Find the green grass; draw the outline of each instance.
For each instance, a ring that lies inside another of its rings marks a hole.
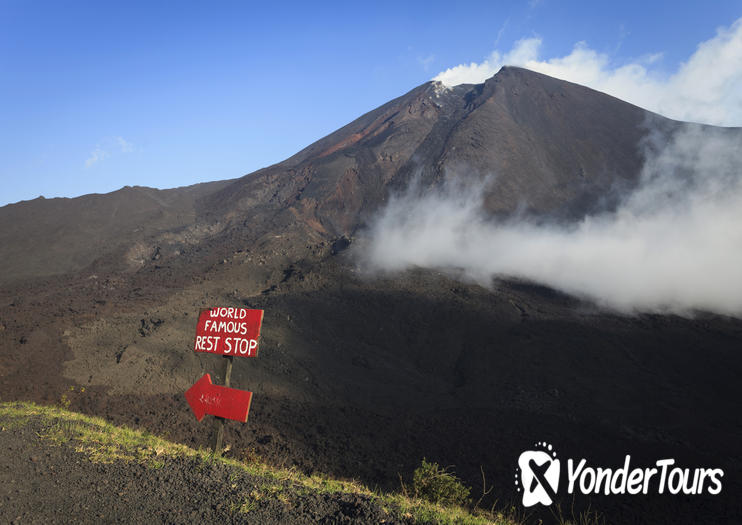
[[[289,503],[289,486],[298,494],[321,493],[347,493],[367,496],[375,500],[389,513],[411,519],[416,523],[438,523],[442,525],[516,525],[520,522],[508,514],[475,510],[453,505],[441,505],[400,493],[374,492],[356,481],[340,480],[317,474],[307,476],[292,468],[276,468],[257,460],[246,462],[216,456],[209,450],[191,448],[147,433],[112,424],[98,417],[92,417],[69,411],[62,407],[41,406],[26,402],[0,402],[0,431],[25,425],[33,418],[42,420],[44,429],[39,434],[40,438],[52,444],[71,446],[94,462],[128,461],[142,463],[153,469],[163,468],[166,458],[187,457],[197,459],[202,469],[218,462],[233,468],[235,473],[242,471],[261,479],[243,501],[231,504],[233,512],[250,513],[262,498],[270,498]],[[230,479],[235,481],[239,475],[233,474]]]

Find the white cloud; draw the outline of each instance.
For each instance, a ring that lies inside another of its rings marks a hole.
[[[433,78],[449,85],[465,83],[480,83],[493,75],[504,65],[520,66],[558,78],[585,85],[672,118],[728,126],[742,126],[742,22],[742,17],[730,26],[718,29],[716,36],[699,44],[691,57],[670,74],[663,74],[658,68],[662,53],[654,53],[625,64],[614,66],[609,56],[591,49],[584,41],[576,43],[571,53],[562,57],[540,58],[540,48],[543,41],[539,38],[520,39],[506,54],[496,50],[482,62],[458,65],[440,73]]]
[[[97,146],[85,161],[85,167],[89,168],[109,156],[109,153]]]
[[[372,225],[362,251],[363,261],[371,271],[397,271],[416,266],[443,269],[487,285],[497,276],[515,277],[539,282],[620,311],[672,312],[687,316],[697,309],[742,317],[742,179],[738,170],[742,162],[742,145],[738,134],[696,126],[676,134],[668,143],[650,142],[638,189],[628,196],[615,212],[591,216],[572,226],[558,226],[525,221],[493,221],[481,207],[487,181],[467,188],[451,182],[441,191],[412,188],[406,194],[393,197]]]
[[[115,138],[119,146],[122,153],[128,153],[134,151],[134,145],[130,142],[126,141],[123,137],[120,136]]]
[[[113,138],[103,139],[102,144],[98,144],[85,161],[85,167],[90,168],[94,165],[102,161],[110,156],[112,150],[118,149],[122,153],[132,153],[135,149],[135,145],[120,136]]]
[[[496,50],[492,52],[490,56],[481,63],[462,64],[446,70],[437,75],[433,79],[450,86],[467,83],[480,83],[492,76],[504,65],[519,65],[537,58],[541,40],[537,38],[520,39],[509,53],[503,54]]]

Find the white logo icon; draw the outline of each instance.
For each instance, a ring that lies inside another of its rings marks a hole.
[[[553,449],[552,445],[544,442],[539,442],[534,445],[539,449],[522,452],[518,460],[518,468],[515,475],[515,483],[518,491],[523,491],[522,503],[524,507],[529,507],[539,503],[546,506],[551,505],[556,497],[560,474],[560,461],[556,458],[557,454]]]
[[[647,494],[651,492],[689,495],[704,494],[716,495],[721,493],[724,471],[720,468],[694,468],[673,467],[676,463],[674,458],[664,458],[656,461],[653,466],[632,468],[631,456],[627,454],[624,459],[623,465],[619,467],[592,467],[584,458],[578,461],[568,457],[565,463],[566,475],[564,491],[568,494],[580,493],[584,494],[625,495]],[[520,454],[515,474],[515,484],[517,492],[522,492],[522,503],[524,507],[530,507],[539,503],[545,506],[551,505],[556,499],[560,477],[560,462],[552,445],[545,442],[534,443],[534,450],[527,450]]]

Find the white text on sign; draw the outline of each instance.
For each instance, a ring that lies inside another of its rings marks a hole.
[[[227,356],[256,357],[258,352],[260,329],[264,311],[260,310],[231,307],[215,307],[201,311],[197,325],[196,336],[194,348],[195,352],[205,352]]]
[[[208,336],[196,336],[196,350],[199,351],[218,353],[228,355],[233,354],[237,354],[245,356],[252,356],[257,347],[258,343],[256,339],[247,339],[236,337]]]

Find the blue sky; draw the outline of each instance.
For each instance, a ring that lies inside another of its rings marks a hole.
[[[239,2],[45,2],[0,0],[0,205],[26,199],[108,192],[129,184],[164,188],[237,177],[281,160],[373,108],[460,64],[452,78],[478,64],[477,75],[487,74],[506,57],[569,79],[576,78],[618,95],[645,92],[648,81],[657,97],[631,101],[665,112],[658,99],[667,92],[699,89],[679,73],[701,44],[719,37],[718,28],[727,28],[726,49],[736,49],[736,20],[742,17],[742,1],[705,3],[652,2],[468,2],[460,7],[451,2],[327,3],[284,3],[279,7]],[[706,112],[670,115],[728,125],[742,125],[735,113],[739,99],[724,91]],[[716,69],[742,73],[742,65],[735,54]],[[718,78],[719,89],[729,91],[735,75]],[[687,93],[668,113],[690,106]],[[590,77],[579,75],[597,62],[600,72]],[[635,69],[620,69],[628,64],[643,68],[638,78]],[[727,57],[713,48],[710,54]],[[528,47],[530,54],[514,53]]]

